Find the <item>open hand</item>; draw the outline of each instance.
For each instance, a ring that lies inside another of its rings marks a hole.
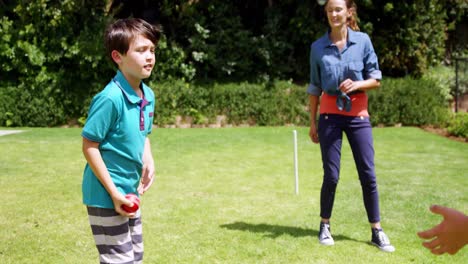
[[[423,242],[423,246],[431,250],[432,254],[440,255],[445,253],[454,254],[456,253],[468,243],[468,216],[454,209],[437,205],[430,206],[430,209],[433,213],[442,215],[444,219],[441,223],[428,230],[417,233],[419,237],[428,240]]]
[[[148,161],[143,164],[142,175],[140,183],[138,189],[139,194],[141,195],[145,193],[151,186],[154,180],[155,170],[154,162],[152,161]]]

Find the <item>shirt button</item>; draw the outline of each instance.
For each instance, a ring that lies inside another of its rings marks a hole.
[[[325,117],[326,121],[328,118],[327,114]]]

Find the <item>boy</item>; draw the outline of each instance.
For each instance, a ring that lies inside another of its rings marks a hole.
[[[155,62],[155,49],[161,33],[159,29],[140,19],[121,19],[110,25],[105,32],[105,44],[107,53],[118,68],[117,73],[104,89],[93,98],[89,111],[88,118],[82,132],[83,142],[83,152],[87,162],[84,172],[82,188],[83,202],[87,207],[91,227],[100,258],[100,263],[141,263],[143,256],[142,223],[140,211],[129,213],[122,209],[121,205],[133,206],[132,202],[124,197],[129,193],[141,195],[152,185],[154,174],[154,162],[147,134],[151,133],[154,113],[154,92],[141,81],[150,76]]]

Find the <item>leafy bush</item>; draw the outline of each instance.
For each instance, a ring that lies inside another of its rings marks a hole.
[[[167,38],[167,36],[163,33],[156,50],[156,58],[157,62],[154,69],[153,73],[151,77],[152,80],[162,80],[166,81],[171,80],[179,80],[190,81],[194,78],[196,71],[194,67],[191,63],[187,63],[187,56],[185,52],[178,44],[174,42],[170,42]]]
[[[468,139],[468,113],[464,112],[460,112],[455,114],[454,114],[450,120],[449,119],[447,130],[450,134]]]
[[[308,100],[302,88],[276,82],[277,80],[292,79],[302,83],[308,79],[308,56],[310,43],[326,32],[327,25],[323,8],[314,1],[230,1],[223,0],[203,1],[166,1],[119,1],[137,8],[122,8],[127,16],[141,17],[150,14],[163,25],[164,35],[157,50],[157,63],[151,82],[171,82],[162,91],[175,92],[167,101],[176,102],[175,115],[192,115],[196,123],[207,123],[219,113],[227,115],[233,123],[249,122],[259,124],[308,123],[303,116],[303,100]],[[35,1],[0,1],[0,116],[0,125],[19,126],[50,126],[61,125],[67,121],[84,117],[91,97],[105,85],[114,72],[103,51],[102,34],[106,24],[113,19],[114,13],[108,11],[108,1],[39,0]],[[431,65],[438,64],[444,57],[446,33],[453,32],[463,21],[468,9],[464,0],[440,0],[386,1],[380,5],[377,0],[358,1],[361,29],[371,36],[385,76],[423,75]],[[405,91],[394,90],[386,86],[401,85],[385,82],[382,90],[389,89],[389,94],[382,97],[379,91],[376,99],[390,112],[380,114],[378,106],[372,109],[379,123],[404,123],[413,124],[436,122],[444,116],[442,112],[430,118],[411,112],[415,109],[406,105],[430,104],[442,105],[428,98],[420,99],[421,86]],[[399,102],[401,95],[406,96],[416,92],[416,103],[406,103],[407,97],[397,106],[386,103],[387,97]],[[426,84],[447,88],[449,78],[440,78],[435,81],[431,76]],[[173,119],[168,112],[158,122],[165,123]],[[228,83],[228,88],[212,80]],[[145,9],[142,5],[147,5],[158,10]],[[142,12],[129,14],[129,10],[139,10]],[[196,84],[202,80],[212,84]],[[27,100],[28,104],[12,103]],[[251,82],[268,83],[262,86]],[[219,97],[214,101],[212,93]],[[441,97],[449,95],[444,91]],[[240,83],[238,87],[231,83]]]
[[[380,65],[387,76],[400,77],[410,74],[417,77],[422,76],[431,66],[436,65],[443,59],[445,50],[446,31],[447,5],[444,1],[436,0],[414,0],[412,1],[385,1],[385,4],[376,4],[375,1],[365,1],[359,14],[362,19],[367,22],[365,28],[370,28],[373,30],[371,36],[377,53],[379,57]]]
[[[106,61],[103,53],[101,32],[106,22],[105,9],[105,3],[100,1],[74,1],[70,0],[58,1],[39,0],[37,1],[17,1],[13,4],[7,5],[8,9],[0,19],[0,103],[9,117],[5,115],[0,115],[0,125],[23,126],[51,126],[64,124],[69,119],[83,115],[82,103],[101,86],[101,76],[107,76],[111,67]]]
[[[46,127],[52,124],[63,124],[67,122],[65,118],[63,106],[60,101],[57,100],[58,96],[54,96],[55,92],[48,89],[40,90],[29,90],[22,87],[8,87],[0,89],[0,125],[5,126],[19,126],[42,127]]]
[[[243,82],[239,84],[231,83],[222,84],[218,83],[202,83],[194,84],[179,81],[167,83],[149,83],[154,89],[157,98],[155,124],[162,126],[176,123],[176,116],[182,116],[193,124],[204,124],[213,123],[217,116],[222,115],[226,117],[228,123],[236,125],[245,124],[266,126],[292,124],[309,126],[308,97],[305,86],[293,84],[289,82],[274,82],[269,85]],[[372,124],[394,125],[398,124],[414,126],[433,125],[441,126],[445,124],[449,117],[448,103],[444,91],[433,79],[416,79],[408,77],[400,79],[385,78],[382,82],[382,87],[375,91],[369,92],[369,108]]]
[[[176,116],[187,117],[195,124],[206,124],[215,120],[217,116],[223,115],[227,118],[226,122],[236,125],[242,124],[259,125],[279,125],[290,124],[305,125],[308,120],[308,114],[306,110],[307,97],[304,87],[285,82],[278,82],[270,87],[262,84],[246,83],[236,84],[230,83],[224,84],[214,83],[192,84],[179,81],[168,83],[150,83],[150,87],[153,87],[157,100],[156,107],[155,124],[162,126],[169,124],[176,124]]]
[[[440,88],[435,82],[429,79],[416,79],[408,77],[397,79],[387,78],[383,80],[380,88],[374,91],[369,92],[369,111],[372,117],[371,118],[373,125],[381,124],[388,125],[400,124],[412,126],[430,125],[441,125],[447,120],[449,111],[445,93]]]
[[[423,76],[422,78],[427,80],[433,83],[436,89],[440,90],[441,95],[448,101],[452,100],[454,94],[455,88],[455,69],[452,67],[444,66],[440,65],[440,66],[430,68]]]

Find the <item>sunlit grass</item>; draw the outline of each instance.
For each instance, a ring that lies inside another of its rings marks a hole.
[[[322,174],[319,146],[309,142],[307,128],[281,127],[277,128],[169,129],[156,129],[151,136],[152,146],[157,166],[157,180],[152,188],[142,199],[145,247],[145,263],[442,263],[462,263],[468,256],[466,248],[455,256],[433,256],[424,248],[415,233],[439,223],[440,217],[430,214],[428,208],[432,202],[468,211],[468,144],[449,140],[414,128],[374,128],[377,173],[380,195],[383,227],[397,249],[393,254],[382,253],[368,244],[370,234],[354,163],[347,142],[343,147],[342,171],[332,221],[336,243],[334,247],[319,246],[316,238],[319,219],[319,196]],[[97,263],[97,256],[84,207],[81,203],[81,186],[82,172],[85,162],[81,152],[80,129],[27,129],[24,133],[0,137],[0,190],[2,194],[0,241],[0,263]],[[298,196],[294,192],[292,129],[298,129],[299,169],[300,187]]]

